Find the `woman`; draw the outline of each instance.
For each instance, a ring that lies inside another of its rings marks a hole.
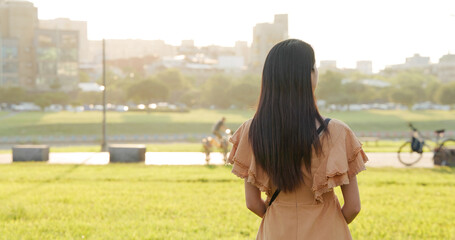
[[[245,194],[247,208],[260,217],[262,221],[256,239],[351,239],[348,225],[360,211],[360,201],[356,174],[365,169],[364,163],[368,160],[352,130],[343,122],[322,117],[318,111],[314,95],[318,77],[313,49],[310,45],[300,40],[291,39],[279,43],[271,49],[264,64],[261,93],[258,108],[253,118],[243,123],[230,140],[234,145],[228,160],[233,166],[232,172],[245,180]],[[337,186],[341,186],[345,204],[341,207],[332,189]],[[268,196],[264,202],[261,197],[261,190]]]

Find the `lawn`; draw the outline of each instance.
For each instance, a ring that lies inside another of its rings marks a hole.
[[[107,135],[182,134],[209,134],[214,123],[224,115],[227,119],[227,127],[237,129],[240,124],[254,115],[254,110],[214,110],[198,109],[185,113],[155,113],[133,112],[107,112]],[[47,113],[43,112],[24,112],[0,119],[0,136],[67,136],[92,135],[101,136],[101,112],[82,112],[78,113],[66,112]],[[443,128],[455,131],[455,111],[393,111],[371,110],[369,111],[322,113],[328,117],[339,119],[349,124],[354,131],[380,132],[408,131],[407,122],[413,122],[418,129],[430,131]]]
[[[230,167],[220,166],[146,166],[142,164],[113,164],[105,166],[51,165],[43,163],[14,163],[0,166],[0,239],[254,239],[261,220],[245,208],[242,181],[230,173]],[[354,239],[454,239],[455,200],[455,168],[412,169],[371,168],[359,175],[358,179],[362,202],[362,211],[355,221],[349,225]]]

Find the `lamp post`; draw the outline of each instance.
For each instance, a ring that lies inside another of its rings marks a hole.
[[[102,47],[103,55],[102,53],[103,59],[103,84],[102,88],[103,100],[103,111],[102,130],[102,139],[101,150],[102,152],[106,152],[107,151],[106,132],[106,65],[105,46],[105,39],[103,39],[102,43]]]

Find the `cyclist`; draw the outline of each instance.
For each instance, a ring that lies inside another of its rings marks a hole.
[[[226,118],[224,117],[222,117],[221,120],[219,120],[214,126],[213,125],[212,132],[216,137],[219,143],[221,143],[222,137],[222,131],[226,130],[225,122]]]

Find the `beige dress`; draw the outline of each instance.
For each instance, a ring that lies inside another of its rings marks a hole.
[[[311,174],[302,167],[304,175],[304,184],[294,192],[287,193],[281,192],[272,204],[268,207],[259,229],[257,239],[342,239],[352,239],[346,222],[342,214],[339,202],[333,191],[334,187],[349,183],[349,179],[365,169],[365,163],[369,160],[362,149],[361,144],[352,131],[347,125],[340,121],[333,119],[328,126],[328,131],[323,131],[320,136],[322,147],[322,153],[319,157],[313,152]],[[234,144],[228,160],[233,166],[232,173],[246,180],[267,194],[266,205],[276,189],[275,189],[266,173],[255,161],[251,146],[248,139],[249,128],[251,123],[251,119],[240,126],[230,140]]]

